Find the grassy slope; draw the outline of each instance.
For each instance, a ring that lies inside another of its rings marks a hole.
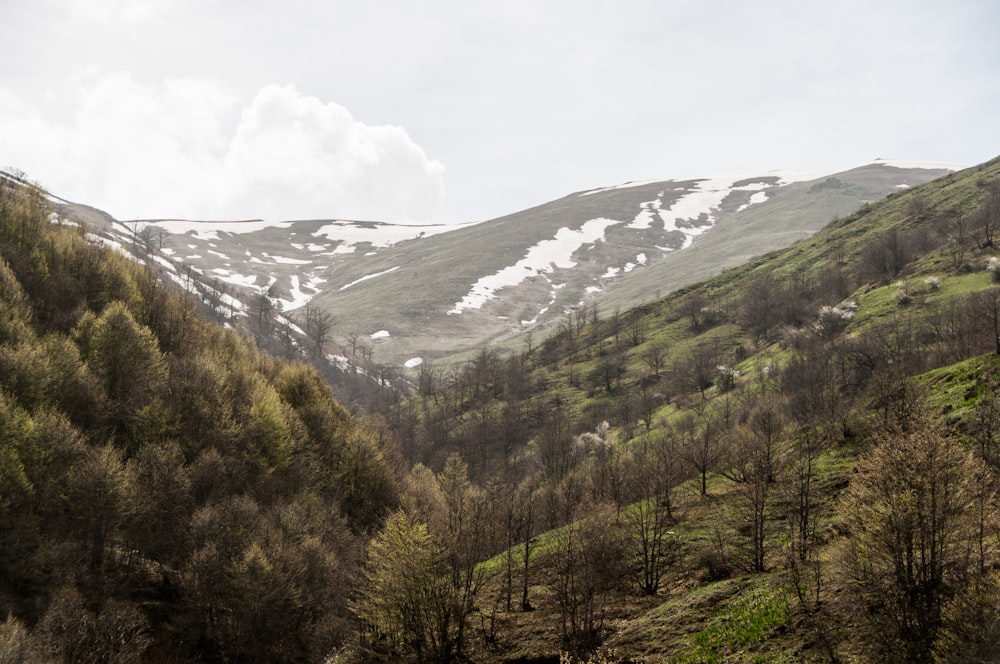
[[[700,571],[689,562],[673,570],[667,591],[654,598],[640,599],[628,593],[616,594],[609,602],[607,647],[632,661],[734,662],[822,661],[826,654],[808,617],[798,611],[782,560],[781,546],[775,546],[769,556],[771,573],[741,576],[714,583],[699,582]],[[973,210],[983,196],[978,182],[1000,180],[1000,159],[944,178],[915,191],[903,193],[838,221],[820,233],[789,248],[756,259],[667,298],[642,307],[648,339],[631,353],[629,376],[640,376],[645,369],[638,358],[649,344],[666,343],[674,354],[713,341],[752,350],[739,364],[742,389],[753,390],[755,381],[764,380],[759,369],[773,362],[781,363],[789,354],[778,342],[757,348],[736,325],[724,325],[696,335],[675,308],[695,291],[714,303],[733,303],[740,297],[742,285],[755,275],[814,277],[839,259],[849,270],[856,269],[862,252],[874,239],[891,230],[909,230],[932,222],[914,217],[912,200],[919,196],[936,215]],[[907,267],[899,277],[911,285],[912,302],[903,308],[894,301],[895,284],[863,284],[852,297],[860,307],[846,334],[856,334],[893,317],[925,311],[958,295],[988,287],[990,280],[980,266],[991,252],[968,253],[975,272],[951,271],[952,257],[936,250]],[[1000,373],[1000,360],[991,356],[981,356],[930,371],[918,380],[928,388],[931,407],[954,422],[969,418],[980,375]],[[675,529],[692,553],[713,546],[713,533],[737,500],[733,484],[716,476],[711,481],[708,499],[700,497],[692,482],[678,489],[680,519]],[[827,451],[819,465],[820,516],[827,543],[818,555],[825,566],[837,558],[840,541],[836,535],[838,495],[849,482],[858,449],[842,445]],[[544,601],[544,589],[536,589],[542,595],[535,613],[503,615],[507,637],[504,659],[558,653],[556,609]],[[595,360],[578,352],[540,371],[552,394],[557,391],[581,412],[603,398],[573,386],[573,375],[587,375]],[[843,661],[863,661],[849,635],[853,625],[850,611],[839,610],[833,623],[824,628]],[[835,607],[843,601],[843,583],[833,576],[824,596]],[[659,414],[669,419],[677,408],[666,404]],[[930,275],[941,280],[936,290],[923,282]],[[709,400],[721,397],[714,388],[710,388]]]
[[[386,249],[364,261],[345,266],[339,274],[346,281],[397,267],[397,271],[342,291],[330,291],[316,298],[312,304],[336,312],[338,330],[349,328],[362,333],[390,327],[394,337],[380,344],[382,361],[402,361],[416,355],[458,362],[468,357],[461,352],[486,342],[519,349],[523,343],[519,321],[537,316],[539,303],[547,301],[550,286],[541,279],[517,291],[518,297],[484,313],[468,311],[461,316],[442,316],[443,312],[459,301],[482,275],[493,274],[521,257],[526,247],[553,237],[560,226],[575,228],[591,218],[608,217],[628,221],[639,212],[641,203],[655,199],[665,190],[662,182],[585,195],[573,195],[475,226]],[[839,187],[821,181],[793,184],[772,193],[774,198],[734,215],[743,198],[733,195],[718,224],[690,248],[664,257],[649,267],[635,270],[608,282],[609,290],[596,298],[604,311],[635,306],[650,298],[707,277],[813,233],[835,217],[856,210],[860,201],[878,200],[904,182],[916,184],[941,171],[909,172],[887,166],[869,166],[838,174]],[[612,227],[605,242],[573,257],[580,262],[591,261],[598,275],[611,266],[634,260],[634,237],[623,244],[614,240],[624,230]],[[595,284],[591,277],[563,270],[553,279],[570,283],[550,309],[555,313],[575,305],[584,287]],[[645,240],[648,252],[660,253],[653,246],[666,244],[660,231],[649,230]],[[546,334],[554,323],[549,319],[538,332]],[[672,202],[669,192],[662,199],[665,208]],[[510,324],[499,320],[497,316],[509,316]]]
[[[713,230],[710,242],[696,242],[689,249],[674,256],[627,281],[612,285],[604,299],[604,309],[615,306],[630,307],[649,300],[650,293],[665,292],[711,277],[724,270],[741,265],[755,258],[808,237],[826,226],[832,220],[856,212],[859,201],[875,201],[884,198],[884,192],[907,180],[907,174],[899,169],[880,165],[868,165],[837,175],[835,184],[825,180],[796,183],[774,193],[767,207],[751,207],[738,216],[725,216]],[[947,171],[935,171],[937,176],[944,176]]]

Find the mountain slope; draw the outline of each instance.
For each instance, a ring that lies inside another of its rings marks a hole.
[[[301,308],[306,304],[332,315],[332,336],[344,346],[348,337],[357,337],[376,349],[377,362],[395,364],[457,355],[485,342],[521,345],[524,332],[549,330],[585,301],[604,309],[632,306],[800,238],[860,206],[947,173],[944,168],[902,168],[880,163],[818,178],[781,174],[635,183],[577,193],[500,219],[462,226],[405,227],[349,221],[225,222],[140,221],[118,226],[118,242],[129,251],[135,243],[126,239],[141,237],[139,257],[157,260],[182,284],[193,279],[211,283],[241,302],[232,306],[245,312],[254,297],[269,287],[276,305],[302,325]]]
[[[0,177],[0,613],[0,660],[23,662],[79,661],[244,662],[321,661],[352,634],[349,603],[359,569],[357,551],[398,501],[397,470],[373,423],[354,417],[336,401],[319,373],[301,363],[288,363],[260,353],[252,341],[203,318],[198,302],[159,280],[157,274],[114,250],[95,246],[96,236],[54,214],[40,190]]]
[[[472,646],[474,661],[556,661],[561,651],[606,647],[616,654],[603,661],[662,662],[933,661],[932,652],[963,662],[997,650],[997,565],[996,484],[1000,463],[997,441],[1000,295],[996,232],[1000,225],[1000,164],[1000,158],[866,207],[837,221],[813,236],[635,309],[566,327],[531,351],[505,357],[483,350],[452,373],[424,366],[418,395],[387,412],[406,455],[435,469],[449,468],[456,453],[466,460],[475,482],[498,501],[499,541],[516,545],[484,564],[476,608],[497,628]],[[892,560],[927,560],[941,560],[928,586]],[[912,543],[930,541],[939,517],[947,522],[952,544],[930,551]],[[961,497],[961,506],[947,511],[920,499],[937,490]]]

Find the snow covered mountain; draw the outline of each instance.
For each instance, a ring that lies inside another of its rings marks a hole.
[[[560,323],[570,311],[592,303],[604,312],[633,306],[811,234],[839,215],[846,215],[862,205],[949,173],[952,166],[881,161],[837,174],[808,175],[779,172],[752,175],[637,182],[585,191],[498,219],[465,225],[409,226],[343,220],[241,221],[146,220],[123,223],[91,209],[57,201],[57,216],[86,222],[95,237],[156,265],[180,286],[200,292],[214,306],[237,316],[248,316],[256,301],[267,298],[294,326],[303,327],[305,308],[329,313],[332,340],[356,352],[359,342],[369,347],[378,362],[414,368],[427,359],[454,359],[484,343],[517,345],[525,332],[545,330]]]

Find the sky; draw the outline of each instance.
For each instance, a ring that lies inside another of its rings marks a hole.
[[[836,3],[795,0],[620,0],[613,3],[588,0],[368,0],[1,0],[0,43],[0,167],[18,169],[57,195],[103,209],[121,220],[171,218],[222,220],[331,218],[416,223],[460,223],[500,217],[577,191],[635,180],[671,179],[776,170],[834,172],[883,158],[974,165],[1000,154],[1000,4],[992,0],[842,0]]]

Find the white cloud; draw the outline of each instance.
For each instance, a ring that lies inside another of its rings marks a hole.
[[[144,85],[126,74],[104,75],[89,73],[73,80],[72,108],[57,121],[0,87],[0,152],[5,164],[22,168],[56,194],[100,207],[123,219],[165,217],[224,219],[263,218],[267,219],[340,218],[402,222],[428,222],[438,219],[443,200],[443,166],[426,155],[401,126],[369,126],[355,119],[345,107],[303,95],[291,86],[265,85],[247,105],[218,82],[201,78],[170,79],[158,85]]]
[[[347,109],[339,105],[300,95],[291,87],[268,86],[263,88],[244,112],[224,162],[226,188],[249,207],[271,216],[293,213],[298,217],[330,216],[329,210],[336,209],[340,218],[396,221],[430,221],[437,217],[443,196],[443,167],[427,157],[402,128],[393,126],[368,126],[355,120]]]

